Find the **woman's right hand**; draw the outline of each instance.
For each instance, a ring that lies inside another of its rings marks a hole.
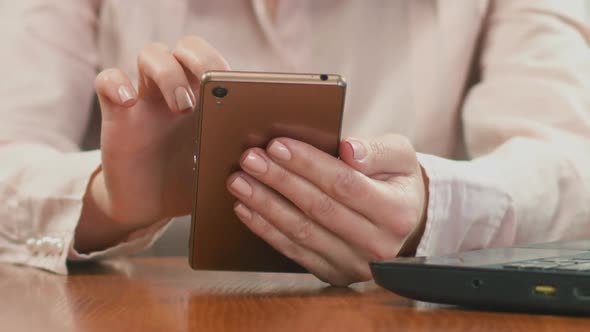
[[[98,75],[95,83],[102,114],[101,150],[102,156],[102,169],[93,177],[86,195],[81,219],[76,232],[76,249],[83,252],[102,249],[123,240],[129,233],[164,219],[190,213],[193,181],[192,169],[197,117],[194,111],[199,95],[199,79],[204,72],[211,70],[229,70],[228,65],[219,52],[202,39],[195,37],[185,37],[178,42],[174,50],[170,50],[164,45],[156,43],[148,44],[138,56],[139,88],[137,93],[126,74],[118,69],[107,69]]]

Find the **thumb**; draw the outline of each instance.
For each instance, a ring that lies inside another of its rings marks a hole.
[[[357,138],[348,138],[342,141],[340,145],[340,158],[349,165],[367,176],[396,173],[407,174],[414,173],[418,168],[418,164],[415,151],[409,140],[404,136],[392,134],[386,135],[366,140]]]
[[[103,117],[109,116],[112,111],[123,108],[129,108],[136,104],[137,100],[137,92],[128,77],[120,69],[107,69],[98,74],[95,80],[95,88],[99,101]]]

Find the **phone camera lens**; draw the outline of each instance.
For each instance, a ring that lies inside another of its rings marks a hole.
[[[218,87],[213,88],[212,93],[215,97],[220,98],[224,98],[228,93],[228,92],[227,88],[220,86],[216,86]]]
[[[324,74],[322,74],[321,73],[320,78],[322,81],[327,81],[328,79],[328,75]]]

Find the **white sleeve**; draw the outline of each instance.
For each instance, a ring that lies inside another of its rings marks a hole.
[[[102,252],[80,255],[72,249],[74,235],[82,207],[82,201],[90,178],[100,165],[100,151],[79,152],[78,145],[85,131],[94,94],[93,84],[98,64],[96,45],[96,24],[100,0],[21,0],[0,2],[0,52],[2,56],[0,63],[0,128],[0,261],[29,265],[66,274],[66,259],[86,259],[138,251],[150,245],[163,230],[164,221],[133,233],[126,242]]]
[[[430,194],[427,221],[424,235],[417,250],[417,255],[433,255],[488,247],[590,237],[590,51],[588,44],[590,33],[583,23],[584,1],[497,0],[493,2],[491,15],[485,30],[483,50],[480,61],[482,80],[469,91],[463,109],[463,128],[470,161],[455,161],[419,154],[419,159],[430,179]]]

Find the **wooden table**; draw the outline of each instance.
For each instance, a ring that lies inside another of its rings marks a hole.
[[[411,301],[387,292],[371,282],[358,284],[348,288],[331,288],[309,275],[193,271],[189,269],[186,258],[132,258],[101,263],[71,266],[71,276],[62,276],[26,267],[0,264],[0,331],[229,331],[244,330],[269,331],[499,331],[590,331],[590,319],[583,318],[484,312],[448,307],[429,306]]]

